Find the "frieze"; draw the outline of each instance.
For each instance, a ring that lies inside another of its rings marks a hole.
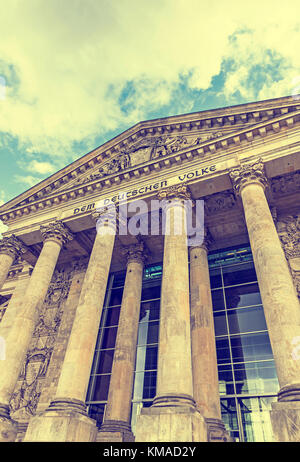
[[[189,146],[196,146],[205,141],[217,138],[223,135],[223,133],[218,131],[210,134],[188,138],[182,135],[175,137],[168,136],[150,137],[145,138],[132,146],[127,148],[127,151],[123,150],[113,159],[105,163],[99,168],[88,176],[84,178],[78,178],[75,184],[84,184],[127,169],[127,168],[141,164],[154,159],[158,159],[175,153]]]
[[[86,270],[88,265],[89,260],[89,256],[87,257],[82,257],[72,261],[71,264],[71,268],[72,274],[79,273]]]
[[[290,215],[283,217],[275,221],[276,226],[277,230],[285,255],[286,256],[291,273],[296,291],[300,300],[300,269],[299,265],[300,255],[300,214],[296,215]]]
[[[300,172],[298,171],[285,175],[273,178],[271,181],[271,189],[273,193],[275,196],[281,194],[290,194],[295,193],[300,191]]]
[[[236,198],[232,191],[228,191],[226,192],[218,193],[208,196],[204,198],[205,209],[206,213],[211,214],[213,214],[217,212],[226,211],[232,209],[236,204]]]
[[[188,182],[197,178],[201,178],[214,173],[222,166],[214,164],[204,167],[200,167],[182,174],[157,182],[144,185],[138,188],[127,191],[123,191],[120,193],[111,197],[103,199],[97,203],[82,204],[72,210],[72,214],[75,215],[82,213],[91,212],[95,209],[115,203],[115,204],[124,201],[134,199],[145,194],[150,193],[156,194],[159,190],[167,187]]]
[[[106,149],[100,147],[93,151],[94,157],[89,155],[85,163],[80,162],[72,171],[66,171],[58,178],[50,184],[44,182],[40,189],[11,209],[2,213],[1,218],[4,223],[9,223],[11,219],[19,218],[24,214],[31,213],[60,202],[75,198],[91,192],[95,189],[102,189],[103,184],[110,185],[110,179],[105,176],[125,171],[128,173],[127,180],[132,175],[133,170],[127,167],[141,165],[154,158],[154,161],[145,167],[144,171],[139,171],[139,174],[147,174],[151,171],[156,170],[156,159],[163,158],[160,167],[170,166],[173,162],[172,157],[166,155],[175,151],[176,162],[194,156],[199,156],[203,157],[207,154],[215,153],[218,149],[223,150],[232,145],[238,145],[243,141],[248,141],[258,136],[265,138],[266,134],[277,133],[283,127],[291,127],[299,121],[299,113],[289,114],[289,108],[281,108],[282,112],[267,111],[270,113],[266,120],[262,120],[259,111],[255,111],[254,116],[249,117],[253,123],[244,127],[238,125],[237,130],[232,131],[227,128],[221,131],[217,127],[223,126],[225,119],[233,127],[237,120],[248,121],[248,114],[217,117],[215,120],[210,118],[204,120],[185,123],[178,122],[158,127],[146,127],[122,140]],[[109,157],[110,159],[96,167],[99,162]],[[274,183],[275,191],[282,186]],[[177,132],[181,130],[185,132],[180,137]],[[88,186],[80,187],[83,183],[92,183]],[[292,106],[290,112],[296,110]],[[74,188],[69,193],[68,188]],[[177,133],[177,137],[173,131],[173,128]],[[116,158],[110,158],[114,154]]]
[[[296,215],[291,215],[284,217],[282,217],[277,221],[276,226],[285,254],[288,259],[292,258],[296,258],[300,257],[300,214]]]
[[[70,272],[56,270],[54,274],[48,290],[40,316],[33,335],[30,349],[27,353],[17,385],[10,402],[11,417],[18,421],[28,420],[35,412],[41,392],[43,384],[43,380],[47,372],[52,353],[54,346],[57,333],[63,311],[62,307],[62,303],[68,295],[71,282],[72,269]]]

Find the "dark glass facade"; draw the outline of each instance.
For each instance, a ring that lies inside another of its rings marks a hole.
[[[214,315],[222,417],[227,428],[237,441],[272,441],[272,434],[269,413],[271,402],[275,400],[279,387],[265,319],[250,248],[246,246],[242,248],[222,251],[209,255],[210,276]],[[160,298],[162,271],[162,265],[145,268],[143,283],[134,384],[132,400],[132,427],[134,432],[136,416],[142,406],[150,406],[155,395],[156,385]],[[90,416],[96,419],[100,427],[102,422],[107,398],[120,310],[125,277],[125,272],[110,275],[91,374],[87,402]]]

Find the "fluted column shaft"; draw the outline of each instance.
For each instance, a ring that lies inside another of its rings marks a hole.
[[[19,239],[12,235],[13,236],[3,238],[0,242],[0,290],[5,282],[9,271],[16,257],[21,256],[21,254],[25,252],[25,246],[21,243]]]
[[[13,325],[5,334],[6,354],[6,359],[0,362],[0,411],[8,417],[8,405],[26,355],[39,314],[40,308],[45,298],[57,261],[62,246],[66,239],[69,239],[71,235],[66,231],[62,223],[57,222],[41,229],[44,239],[44,244],[31,276],[20,308]]]
[[[132,390],[133,386],[139,319],[143,275],[144,259],[144,247],[140,244],[131,246],[126,250],[128,261],[124,289],[122,300],[117,336],[110,383],[109,391],[104,423],[101,428],[101,431],[121,431],[126,428],[130,431],[130,421]]]
[[[219,388],[214,323],[207,253],[207,241],[200,246],[190,248],[190,289],[191,311],[191,334],[192,356],[194,398],[201,413],[205,418],[221,419]]]
[[[115,221],[103,220],[96,215],[95,219],[99,218],[97,225],[97,232],[81,291],[78,305],[67,348],[57,388],[55,397],[49,407],[49,410],[58,408],[62,405],[71,407],[73,406],[84,413],[86,409],[85,402],[90,373],[102,311],[111,261],[115,238]]]
[[[300,394],[300,362],[299,355],[295,354],[295,348],[300,337],[300,307],[288,266],[273,220],[264,191],[267,181],[263,169],[263,164],[259,162],[251,166],[247,166],[232,171],[231,175],[235,187],[242,199],[247,227],[262,300],[279,382],[281,388],[277,399],[289,401],[299,400]]]
[[[160,199],[165,199],[166,232],[164,238],[163,276],[162,278],[160,326],[158,360],[157,383],[157,394],[154,400],[153,406],[166,405],[194,405],[193,393],[191,353],[190,317],[189,294],[189,273],[188,269],[187,224],[187,200],[191,197],[186,193],[186,188],[182,187],[181,189],[159,194]]]

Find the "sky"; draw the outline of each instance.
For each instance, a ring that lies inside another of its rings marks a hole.
[[[200,111],[300,93],[300,0],[253,0],[249,2],[230,0],[0,0],[0,205],[15,197],[83,155],[142,120]],[[6,228],[0,223],[0,232]]]

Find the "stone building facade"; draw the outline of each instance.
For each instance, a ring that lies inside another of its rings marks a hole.
[[[135,441],[139,442],[180,441],[300,441],[300,155],[300,107],[298,98],[286,97],[271,100],[142,122],[74,162],[0,208],[0,219],[9,226],[0,243],[0,441]]]

